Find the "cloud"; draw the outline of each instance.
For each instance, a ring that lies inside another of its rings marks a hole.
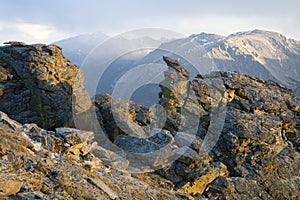
[[[274,17],[264,16],[265,17],[259,16],[236,17],[234,16],[225,16],[221,17],[217,16],[209,16],[209,15],[202,17],[195,17],[179,19],[176,25],[178,30],[185,30],[185,34],[192,33],[198,34],[200,30],[204,32],[207,32],[226,35],[231,34],[235,32],[242,31],[246,31],[256,29],[261,29],[275,31],[285,34],[290,37],[299,38],[299,29],[295,27],[290,27],[287,22],[294,23],[292,18],[285,17],[279,18],[276,20],[274,20]]]
[[[0,29],[1,33],[0,35],[1,43],[8,41],[22,41],[28,43],[50,43],[56,40],[57,40],[70,36],[71,35],[64,32],[58,31],[55,27],[47,25],[42,24],[28,23],[21,19],[17,19],[16,22],[10,23],[12,22],[0,22]]]
[[[56,32],[56,31],[53,27],[39,24],[25,23],[20,23],[15,25],[16,30],[23,33],[21,34],[25,35],[23,36],[29,39],[30,38],[37,41],[43,41],[48,39],[51,33],[52,34]]]
[[[82,1],[80,0],[53,0],[49,1],[31,0],[24,1],[22,0],[2,0],[1,3],[5,8],[0,13],[0,18],[6,22],[14,25],[22,23],[29,24],[24,26],[15,27],[14,31],[21,33],[24,29],[23,37],[30,39],[29,37],[35,38],[39,40],[54,41],[54,35],[63,33],[67,36],[98,31],[102,31],[105,33],[120,33],[134,29],[150,27],[155,28],[164,28],[187,34],[203,32],[213,32],[225,35],[231,33],[242,30],[250,30],[256,28],[278,31],[300,40],[300,29],[298,21],[300,14],[298,10],[300,6],[300,0],[294,0],[285,1],[279,0],[252,0],[247,3],[237,0],[190,0],[186,1],[178,0],[131,0],[130,2],[122,0],[107,1],[91,0]],[[4,29],[6,31],[7,26],[2,27],[0,38]],[[17,20],[23,18],[23,23]],[[32,27],[33,32],[27,30]],[[48,33],[48,39],[45,38]]]
[[[185,30],[186,33],[193,33],[197,34],[200,29],[202,33],[202,31],[205,32],[209,32],[219,34],[224,34],[226,35],[232,33],[232,29],[237,31],[242,29],[245,21],[241,18],[229,17],[225,17],[221,18],[213,16],[208,16],[206,17],[193,18],[189,18],[183,19],[178,21],[177,25],[178,29]]]

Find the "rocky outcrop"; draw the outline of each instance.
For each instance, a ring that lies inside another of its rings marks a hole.
[[[213,109],[226,102],[226,114],[224,124],[218,139],[212,150],[208,155],[215,162],[220,162],[226,166],[226,170],[219,171],[216,176],[212,176],[216,167],[210,168],[209,173],[193,176],[180,190],[194,195],[201,194],[206,197],[211,198],[224,199],[244,199],[256,197],[266,199],[293,199],[299,196],[299,182],[300,178],[299,169],[300,156],[299,151],[299,126],[300,122],[299,118],[299,114],[300,107],[292,91],[277,84],[271,81],[265,81],[235,72],[215,72],[203,77],[198,75],[192,82],[187,83],[191,90],[195,91],[200,109],[208,113],[200,118],[199,128],[197,134],[200,139],[200,144],[204,143],[210,132],[209,126],[213,123]],[[176,172],[176,167],[178,160],[163,175],[172,180],[177,176],[172,173]],[[216,78],[222,80],[224,87],[209,87],[209,83],[213,82]],[[173,94],[179,93],[183,87],[173,87]],[[205,181],[213,180],[204,190],[201,189]],[[198,147],[193,144],[189,147],[201,154]],[[175,98],[166,95],[163,90],[162,96],[170,100]],[[170,118],[177,115],[173,113],[168,113]],[[186,105],[185,101],[180,109],[182,111]],[[197,166],[197,171],[202,168]],[[168,107],[173,104],[168,103]],[[177,113],[181,115],[177,108]]]
[[[222,72],[221,74],[227,93],[231,95],[232,100],[227,106],[227,113],[223,131],[217,143],[212,152],[214,159],[220,161],[226,165],[229,172],[229,176],[225,178],[216,179],[214,184],[221,183],[222,187],[213,185],[207,192],[208,197],[223,198],[233,198],[244,199],[256,197],[264,199],[294,199],[299,198],[300,165],[299,142],[300,131],[299,128],[299,102],[295,101],[293,92],[273,82],[267,81],[262,81],[258,79],[237,73],[230,73]]]
[[[180,125],[182,116],[177,110],[183,107],[189,92],[189,74],[183,66],[177,61],[167,57],[162,57],[167,64],[169,68],[168,70],[164,72],[165,80],[160,83],[160,87],[162,91],[161,94],[160,104],[166,109],[168,118],[166,122],[166,128],[172,131],[177,131]]]
[[[23,123],[35,123],[44,128],[49,129],[62,126],[74,126],[73,114],[77,115],[84,112],[90,108],[91,104],[88,96],[83,86],[83,75],[80,69],[63,56],[60,47],[53,45],[46,46],[42,44],[30,45],[18,42],[9,42],[8,45],[0,48],[0,110],[4,111],[12,118]]]
[[[267,199],[294,199],[299,198],[299,182],[300,178],[299,169],[300,163],[299,144],[300,106],[292,91],[272,81],[265,81],[236,72],[214,72],[208,75],[198,76],[190,82],[188,73],[178,61],[168,58],[164,58],[169,67],[165,74],[165,80],[159,85],[162,89],[160,105],[165,111],[166,116],[158,115],[154,117],[164,119],[164,126],[157,126],[162,129],[161,136],[150,134],[146,138],[139,135],[119,132],[112,142],[127,152],[142,153],[152,153],[163,147],[167,147],[164,156],[165,161],[174,155],[177,159],[154,172],[171,181],[178,192],[193,196],[197,199],[246,199],[250,198]],[[144,123],[142,124],[131,114],[140,112],[139,106],[129,106],[131,115],[124,119],[125,123],[129,119],[143,130],[151,125],[151,109],[143,108],[142,113]],[[102,121],[113,121],[112,96],[104,105],[98,101],[96,105],[101,111],[105,107],[105,114],[100,116]],[[104,129],[118,128],[117,124],[110,125],[103,123],[109,126]],[[108,136],[113,132],[107,132]]]

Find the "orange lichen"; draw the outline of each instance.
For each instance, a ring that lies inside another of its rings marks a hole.
[[[186,194],[196,195],[197,194],[202,194],[209,183],[210,183],[217,178],[217,177],[226,175],[226,170],[227,169],[223,168],[219,171],[212,171],[196,179],[193,183],[189,182],[184,185],[183,187],[178,190],[178,192]]]

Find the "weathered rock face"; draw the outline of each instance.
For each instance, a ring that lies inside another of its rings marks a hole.
[[[299,128],[299,102],[295,101],[293,93],[289,90],[269,81],[264,81],[251,77],[236,73],[231,73],[221,72],[227,93],[230,93],[232,101],[227,106],[227,114],[223,130],[218,142],[212,152],[214,159],[220,161],[226,165],[230,175],[225,179],[216,180],[216,184],[220,183],[219,186],[214,185],[207,192],[208,197],[225,198],[236,198],[243,199],[256,197],[264,199],[294,199],[300,195],[299,188],[300,179]]]
[[[226,165],[227,175],[223,169],[223,175],[215,176],[213,182],[207,186],[206,191],[199,189],[204,177],[209,173],[196,176],[193,183],[188,183],[179,190],[184,191],[190,194],[201,194],[206,197],[220,199],[245,199],[255,197],[265,199],[293,199],[299,196],[299,184],[300,179],[299,168],[300,164],[299,144],[300,104],[296,100],[292,91],[273,82],[269,81],[264,81],[235,72],[220,72],[213,73],[205,77],[197,76],[190,84],[190,88],[195,91],[200,108],[204,110],[211,115],[214,109],[222,103],[226,102],[226,115],[223,128],[218,141],[208,156],[212,158],[214,162],[219,162]],[[197,136],[204,141],[209,131],[207,127],[213,119],[207,120],[205,115],[201,118]],[[217,88],[213,91],[207,87],[208,83],[217,77],[222,80],[224,85],[224,91]],[[176,175],[170,173],[176,172],[177,161],[165,172],[166,177],[172,180]],[[192,144],[191,148],[198,152],[199,146]],[[198,171],[202,167],[197,167]],[[176,93],[176,89],[172,92]],[[208,170],[212,172],[215,170]]]
[[[31,45],[27,45],[23,43],[11,42],[9,46],[0,47],[0,110],[6,112],[9,116],[18,121],[24,123],[35,123],[46,129],[64,126],[73,126],[72,111],[72,97],[73,99],[73,108],[74,114],[78,114],[87,111],[91,105],[89,98],[83,86],[83,75],[79,68],[71,63],[67,59],[63,57],[61,50],[58,46],[52,45],[48,46],[41,44]]]

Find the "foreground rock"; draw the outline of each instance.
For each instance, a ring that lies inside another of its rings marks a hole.
[[[0,47],[0,110],[4,111],[12,118],[23,123],[35,123],[44,128],[49,129],[62,126],[74,126],[73,113],[77,115],[84,112],[90,108],[91,104],[88,96],[83,86],[83,75],[77,66],[73,65],[69,60],[63,57],[61,48],[54,45],[47,46],[42,44],[30,45],[18,42],[9,42],[7,46]],[[73,101],[73,109],[72,106],[72,99]]]
[[[98,159],[91,151],[97,148],[97,144],[92,141],[93,133],[69,128],[60,128],[53,132],[42,129],[33,124],[28,124],[22,125],[15,121],[10,119],[5,113],[0,112],[0,133],[1,137],[0,144],[0,198],[17,199],[92,199],[173,199],[177,198],[182,199],[179,193],[172,191],[173,185],[172,183],[154,174],[142,174],[132,175],[128,173],[122,172],[106,166],[103,162],[104,158]]]

